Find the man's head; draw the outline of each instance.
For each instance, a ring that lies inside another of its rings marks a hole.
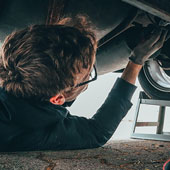
[[[14,96],[28,99],[30,98],[34,98],[38,100],[45,100],[50,101],[55,104],[62,104],[65,100],[70,101],[77,97],[79,93],[84,90],[85,86],[73,88],[79,83],[89,78],[89,74],[93,66],[95,59],[96,45],[96,41],[94,33],[86,27],[83,27],[83,23],[79,22],[79,25],[66,25],[34,25],[13,33],[7,37],[3,45],[1,54],[2,56],[0,63],[0,82],[2,87],[9,93],[14,95]],[[61,98],[61,102],[57,103],[54,101]]]

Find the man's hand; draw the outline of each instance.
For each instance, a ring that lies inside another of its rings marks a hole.
[[[131,61],[129,62],[122,75],[121,78],[128,82],[132,84],[135,84],[136,79],[142,67],[142,66],[147,59],[158,50],[162,47],[166,37],[168,31],[162,30],[155,30],[152,35],[151,35],[149,39],[145,40],[138,45],[134,48],[133,54],[130,58]]]
[[[131,56],[129,58],[132,62],[136,64],[143,65],[144,63],[148,58],[162,47],[166,37],[168,31],[166,30],[161,29],[157,29],[152,33],[151,33],[149,38],[144,40],[135,47],[133,51]]]

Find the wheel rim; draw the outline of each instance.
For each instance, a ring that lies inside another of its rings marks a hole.
[[[166,92],[170,92],[170,78],[166,73],[155,60],[150,60],[147,62],[146,63],[143,68],[145,76],[152,86],[160,91]]]

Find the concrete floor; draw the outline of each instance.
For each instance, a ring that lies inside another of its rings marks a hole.
[[[166,160],[170,159],[170,142],[166,142],[143,140],[138,140],[116,141],[112,140],[103,147],[95,149],[80,150],[70,151],[57,151],[35,152],[30,152],[8,153],[0,153],[0,170],[94,170],[154,170],[162,170],[163,165]]]

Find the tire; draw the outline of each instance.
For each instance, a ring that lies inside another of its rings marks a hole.
[[[159,65],[155,60],[150,60],[144,65],[140,73],[138,79],[139,77],[139,82],[141,86],[147,95],[151,98],[155,99],[170,100],[170,77]]]

